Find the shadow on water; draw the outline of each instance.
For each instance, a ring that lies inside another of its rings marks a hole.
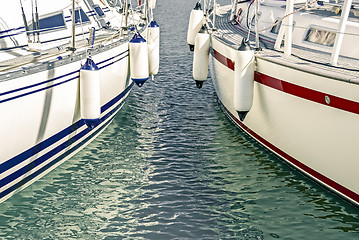
[[[141,88],[135,88],[124,107],[117,115],[113,122],[94,142],[68,161],[37,182],[0,205],[0,237],[8,239],[277,239],[358,239],[359,225],[359,214],[357,209],[328,192],[298,173],[233,126],[220,109],[210,78],[201,90],[197,89],[191,75],[192,56],[186,43],[186,34],[189,14],[196,1],[157,0],[156,21],[161,25],[161,60],[160,73]]]

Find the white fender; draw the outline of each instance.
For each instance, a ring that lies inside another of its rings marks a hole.
[[[191,12],[189,22],[187,36],[187,43],[189,44],[191,52],[192,51],[194,50],[195,41],[195,38],[197,34],[201,28],[203,24],[204,18],[204,14],[202,10],[201,9],[201,5],[198,1],[195,7]]]
[[[153,76],[157,74],[159,70],[159,44],[160,32],[159,25],[155,22],[157,21],[152,20],[148,28],[147,41],[148,39],[148,46],[149,66],[149,74]]]
[[[151,9],[155,9],[156,7],[156,0],[148,0],[148,8]]]
[[[136,33],[133,37],[129,43],[130,66],[130,69],[131,79],[140,87],[148,80],[149,76],[148,49],[148,46],[146,40],[138,33]]]
[[[93,61],[92,59],[88,58],[85,64],[81,67],[80,72],[80,105],[81,117],[90,128],[94,128],[99,121],[101,112],[100,97],[100,74],[99,69]]]
[[[234,60],[235,61],[234,94],[233,93],[234,99],[234,107],[238,114],[241,121],[243,121],[250,110],[252,106],[253,101],[254,81],[254,51],[249,48],[251,47],[247,44],[243,38],[241,45],[236,53]]]
[[[203,26],[200,31],[197,35],[195,39],[195,44],[193,60],[193,77],[196,82],[197,87],[201,89],[203,82],[207,79],[208,73],[209,56],[210,42],[210,36],[205,26]]]

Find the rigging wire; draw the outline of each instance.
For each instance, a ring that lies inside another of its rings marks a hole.
[[[37,41],[36,40],[35,38],[36,34],[37,33],[35,33],[37,29],[36,30],[35,20],[34,11],[34,7],[33,0],[31,0],[31,4],[32,16],[32,28],[33,42]]]
[[[84,41],[85,39],[85,37],[83,23],[81,11],[83,9],[81,8],[79,3],[77,0],[77,9],[78,7],[77,11],[75,8],[75,19],[76,17],[76,11],[78,12],[80,24],[83,38]],[[75,25],[76,23],[76,18],[75,20]]]
[[[37,42],[40,42],[40,28],[39,19],[37,0],[35,0],[35,19],[36,23],[37,35]]]
[[[70,49],[70,50],[74,52],[76,50],[75,35],[75,0],[72,0],[72,17],[71,15],[72,21],[72,45]]]
[[[95,27],[93,27],[92,30],[89,28],[89,35],[93,37],[89,37],[88,42],[90,44],[85,45],[85,48],[86,58],[89,57],[90,57],[89,50],[89,46],[91,45],[93,47],[95,39]],[[76,10],[77,12],[78,10],[80,24],[81,28],[82,35],[84,42],[86,39],[85,34],[82,17],[81,10],[83,9],[80,6],[80,4],[78,0],[77,2],[77,10],[75,8],[75,18],[76,16]],[[74,20],[76,21],[76,19]],[[74,23],[76,24],[76,22]]]
[[[7,30],[11,29],[9,27],[4,20],[0,17],[0,26],[4,29],[9,29]],[[20,46],[18,42],[13,36],[9,35],[10,40],[14,43],[15,48]],[[4,50],[6,49],[2,48],[0,49]]]
[[[22,16],[25,28],[26,33],[28,40],[28,42],[31,42],[29,30],[29,27],[27,23],[26,17],[23,6],[22,1],[23,0],[20,0],[20,4],[22,12]]]

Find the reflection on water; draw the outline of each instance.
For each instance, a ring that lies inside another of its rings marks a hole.
[[[161,26],[161,70],[156,79],[145,84],[141,89],[136,88],[112,124],[90,145],[71,159],[37,182],[0,205],[0,237],[8,239],[277,239],[359,239],[359,213],[357,209],[320,187],[289,167],[237,129],[226,119],[219,107],[210,80],[206,82],[201,90],[197,90],[191,76],[191,66],[192,56],[186,43],[187,18],[196,1],[183,1],[167,0],[158,2],[157,21]]]

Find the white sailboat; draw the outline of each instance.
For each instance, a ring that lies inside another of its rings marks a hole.
[[[153,10],[156,1],[126,1],[80,0],[66,1],[44,0],[18,0],[9,2],[0,9],[0,110],[2,114],[0,124],[0,203],[38,179],[81,150],[107,127],[121,108],[134,85],[134,81],[141,85],[149,78],[147,40],[150,22],[153,18]],[[139,83],[136,76],[139,72],[143,73]],[[151,60],[152,65],[158,65],[158,61]],[[154,47],[158,53],[158,44]]]
[[[359,140],[359,50],[357,43],[359,39],[359,5],[351,0],[343,1],[289,0],[285,1],[266,0],[240,1],[234,0],[222,7],[214,1],[201,1],[202,19],[191,17],[188,35],[196,35],[195,45],[201,33],[197,33],[203,24],[208,28],[207,34],[210,38],[210,46],[203,47],[191,46],[196,57],[206,53],[204,58],[209,57],[209,66],[216,93],[226,115],[241,129],[289,164],[327,188],[354,204],[359,206],[359,148],[355,146]],[[203,78],[196,77],[201,70],[193,68],[195,80],[204,82]],[[191,15],[200,10],[197,4]]]

